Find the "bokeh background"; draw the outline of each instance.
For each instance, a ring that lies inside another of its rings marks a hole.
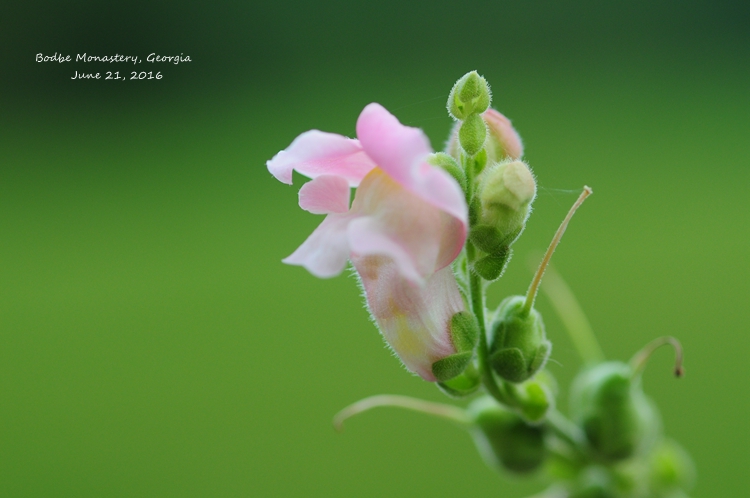
[[[352,136],[357,115],[367,102],[380,102],[407,124],[423,128],[440,150],[451,125],[443,104],[455,79],[475,68],[492,83],[496,107],[514,120],[541,186],[536,208],[505,278],[491,289],[490,304],[525,290],[531,275],[527,258],[544,248],[582,185],[591,185],[596,193],[577,214],[554,260],[583,305],[608,357],[625,360],[656,335],[672,334],[684,341],[687,376],[679,381],[670,376],[671,352],[659,350],[645,374],[645,388],[661,408],[667,432],[691,452],[699,469],[696,497],[742,496],[750,486],[748,311],[750,52],[750,4],[743,1],[554,1],[206,2],[5,2],[0,14],[0,496],[284,496],[525,496],[545,487],[543,480],[518,480],[486,469],[467,434],[446,422],[386,408],[351,420],[343,434],[333,432],[330,417],[343,406],[368,395],[390,393],[445,400],[435,387],[404,372],[367,318],[352,277],[318,280],[300,268],[280,264],[321,220],[295,206],[297,189],[276,182],[264,163],[302,131],[315,128]],[[75,70],[130,72],[129,65],[35,63],[36,53],[189,55],[194,62],[140,69],[163,72],[161,81],[70,81]],[[551,370],[565,387],[581,364],[545,297],[538,302],[555,346]]]

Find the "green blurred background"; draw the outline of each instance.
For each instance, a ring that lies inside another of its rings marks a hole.
[[[0,11],[0,496],[358,496],[524,496],[545,487],[542,480],[523,481],[496,474],[484,466],[467,434],[445,422],[385,408],[352,420],[341,435],[329,423],[335,411],[362,397],[383,392],[444,400],[433,386],[405,373],[368,320],[352,277],[318,280],[302,269],[280,264],[321,220],[296,207],[296,190],[272,179],[264,163],[302,131],[315,128],[352,136],[359,111],[372,100],[383,104],[405,123],[423,128],[440,150],[451,124],[443,105],[453,81],[475,68],[492,84],[495,106],[511,118],[525,140],[528,159],[541,183],[535,210],[505,278],[490,291],[491,303],[525,290],[531,274],[526,260],[545,246],[584,183],[596,192],[575,218],[554,260],[585,308],[608,356],[624,360],[657,335],[672,334],[684,341],[687,376],[678,382],[670,375],[671,353],[660,350],[645,374],[645,388],[662,408],[666,431],[691,451],[699,470],[697,497],[742,496],[750,486],[748,325],[749,227],[750,6],[746,1],[653,1],[279,2],[82,2],[5,2]],[[192,63],[138,69],[163,71],[162,81],[70,81],[74,70],[130,70],[129,65],[35,63],[39,53],[191,55]],[[555,346],[551,370],[565,386],[581,364],[544,296],[538,301]]]

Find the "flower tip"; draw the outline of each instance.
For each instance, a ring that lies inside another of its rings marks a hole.
[[[266,166],[268,170],[276,179],[285,184],[292,185],[292,172],[293,168],[289,161],[285,160],[286,151],[282,150],[275,155],[272,159],[266,161]]]

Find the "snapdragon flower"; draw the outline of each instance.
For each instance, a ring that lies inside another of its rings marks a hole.
[[[462,190],[450,174],[425,162],[432,150],[422,130],[405,126],[379,104],[365,106],[357,122],[357,139],[314,130],[303,133],[267,163],[268,170],[283,183],[291,184],[293,170],[313,179],[299,190],[299,207],[316,214],[327,214],[326,218],[299,248],[282,261],[288,264],[303,266],[316,276],[325,278],[339,274],[350,259],[360,278],[369,309],[383,336],[408,369],[429,381],[436,381],[431,368],[434,362],[457,352],[449,331],[451,316],[466,309],[450,265],[463,248],[467,231],[467,207]],[[350,187],[357,187],[354,199],[349,206]]]

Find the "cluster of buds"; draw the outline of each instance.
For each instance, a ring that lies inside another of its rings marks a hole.
[[[319,278],[337,276],[350,262],[363,289],[367,307],[382,336],[408,370],[435,384],[451,398],[464,398],[483,392],[465,408],[391,395],[372,396],[347,407],[334,420],[339,428],[346,418],[377,406],[395,406],[444,417],[460,424],[471,433],[486,464],[501,471],[524,475],[545,469],[553,482],[551,495],[568,498],[601,497],[680,497],[692,484],[692,462],[678,444],[664,437],[657,408],[642,390],[640,378],[646,361],[659,344],[673,344],[678,352],[676,373],[681,376],[681,348],[674,338],[658,339],[627,363],[603,361],[600,354],[589,354],[571,389],[569,419],[556,408],[557,382],[545,367],[553,350],[542,319],[534,304],[549,262],[576,210],[592,192],[586,186],[558,229],[525,295],[509,296],[492,311],[485,308],[485,287],[501,277],[512,256],[512,246],[525,229],[537,191],[536,180],[523,156],[522,141],[508,118],[490,107],[492,98],[488,82],[474,70],[457,81],[449,95],[447,108],[455,123],[444,152],[433,152],[423,131],[405,126],[379,104],[367,105],[357,121],[357,139],[315,130],[304,133],[266,164],[270,172],[282,182],[291,184],[293,170],[312,179],[300,188],[299,206],[312,213],[327,215],[318,228],[283,262],[304,267]],[[566,306],[577,306],[574,299],[566,299]],[[572,330],[573,336],[589,333]],[[592,334],[587,343],[597,344]]]

